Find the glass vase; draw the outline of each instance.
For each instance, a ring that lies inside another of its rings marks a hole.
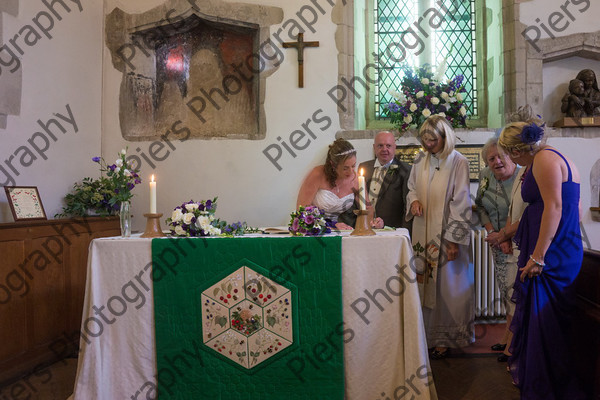
[[[122,237],[131,237],[131,205],[130,201],[124,201],[120,203],[120,228]]]

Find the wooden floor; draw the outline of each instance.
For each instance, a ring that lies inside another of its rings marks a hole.
[[[456,400],[460,399],[473,400],[519,400],[519,391],[512,386],[510,376],[506,370],[506,363],[499,363],[494,355],[462,355],[441,360],[432,360],[431,365],[439,400]],[[75,378],[77,359],[68,359],[52,366],[48,369],[51,379],[47,373],[42,376],[30,376],[0,389],[0,400],[26,399],[35,400],[65,400],[71,395]]]
[[[479,399],[492,400],[516,400],[520,398],[518,389],[512,385],[510,374],[506,370],[506,363],[497,362],[496,355],[464,355],[440,360],[431,360],[431,366],[439,400]]]
[[[431,367],[439,400],[457,400],[461,399],[470,400],[519,400],[519,391],[512,384],[510,375],[506,370],[506,363],[497,362],[497,353],[491,353],[490,346],[498,341],[504,332],[505,324],[476,324],[475,329],[476,342],[460,351],[454,351],[450,357],[442,360],[431,360]],[[0,400],[26,399],[33,400],[65,400],[72,394],[75,378],[77,363],[77,359],[71,358],[55,364],[42,371],[0,388]]]

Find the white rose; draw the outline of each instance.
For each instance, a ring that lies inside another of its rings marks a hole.
[[[120,168],[121,167],[123,166],[123,162],[122,159],[118,159],[115,161],[115,165]]]
[[[446,116],[447,115],[443,112],[441,112],[436,115],[438,115],[445,118]]]
[[[448,100],[449,103],[453,103],[457,102],[457,98],[455,97],[450,97]]]
[[[465,107],[463,106],[462,105],[460,109],[459,110],[459,114],[460,112],[461,116],[466,116],[466,112],[467,114]]]
[[[392,97],[401,102],[403,102],[406,100],[404,94],[398,92],[394,90],[388,90],[388,92]]]
[[[183,216],[183,223],[187,225],[191,224],[193,217],[194,219],[194,214],[190,213],[185,213]]]
[[[210,226],[208,230],[209,234],[212,235],[219,235],[221,234],[221,230],[220,229],[213,226]]]
[[[463,97],[461,93],[457,93],[456,96],[457,100],[459,101],[463,101]]]
[[[425,85],[429,85],[430,82],[428,78],[423,78],[422,80],[421,78],[421,83]]]
[[[450,91],[449,94],[449,96],[454,96],[454,91]]]
[[[126,149],[122,149],[121,152],[122,155],[126,155]]]
[[[175,227],[175,233],[178,235],[183,236],[181,235],[186,235],[186,233],[181,226],[180,227],[179,225]]]
[[[120,167],[116,167],[113,172],[118,174],[119,173],[121,169]]]
[[[124,175],[128,177],[132,176],[131,175],[131,172],[127,169],[124,170]]]
[[[422,112],[422,115],[427,118],[428,117],[431,115],[431,111],[429,109],[425,108]]]
[[[405,116],[403,120],[404,120],[405,123],[410,124],[413,120],[412,116],[410,115],[406,115],[408,116]]]
[[[416,111],[418,107],[417,107],[416,103],[412,103],[410,107],[410,111],[413,112],[415,112]]]
[[[424,91],[419,91],[418,93],[417,91],[416,97],[418,98],[422,98],[424,95]]]
[[[210,226],[210,222],[209,217],[205,216],[199,216],[197,219],[196,223],[197,227],[203,230],[207,231],[211,225]]]
[[[439,98],[435,97],[431,98],[431,103],[434,105],[438,105],[440,102]]]
[[[198,209],[199,205],[195,203],[190,203],[192,204],[185,204],[185,207],[188,212],[192,212]]]
[[[447,100],[449,97],[448,93],[446,92],[442,92],[441,97],[445,100]]]
[[[175,209],[172,213],[171,220],[174,222],[178,222],[183,218],[183,214],[181,210],[182,209]]]

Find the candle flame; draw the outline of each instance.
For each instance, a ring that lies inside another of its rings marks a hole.
[[[364,176],[364,170],[362,167],[360,170],[360,175],[363,176]]]
[[[152,175],[151,176],[151,182],[155,182],[154,174]]]

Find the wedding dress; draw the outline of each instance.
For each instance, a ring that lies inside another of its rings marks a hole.
[[[337,220],[340,214],[351,208],[354,202],[354,194],[352,193],[340,198],[334,193],[328,190],[323,189],[319,189],[316,194],[313,203],[315,206],[324,211],[326,218]]]

